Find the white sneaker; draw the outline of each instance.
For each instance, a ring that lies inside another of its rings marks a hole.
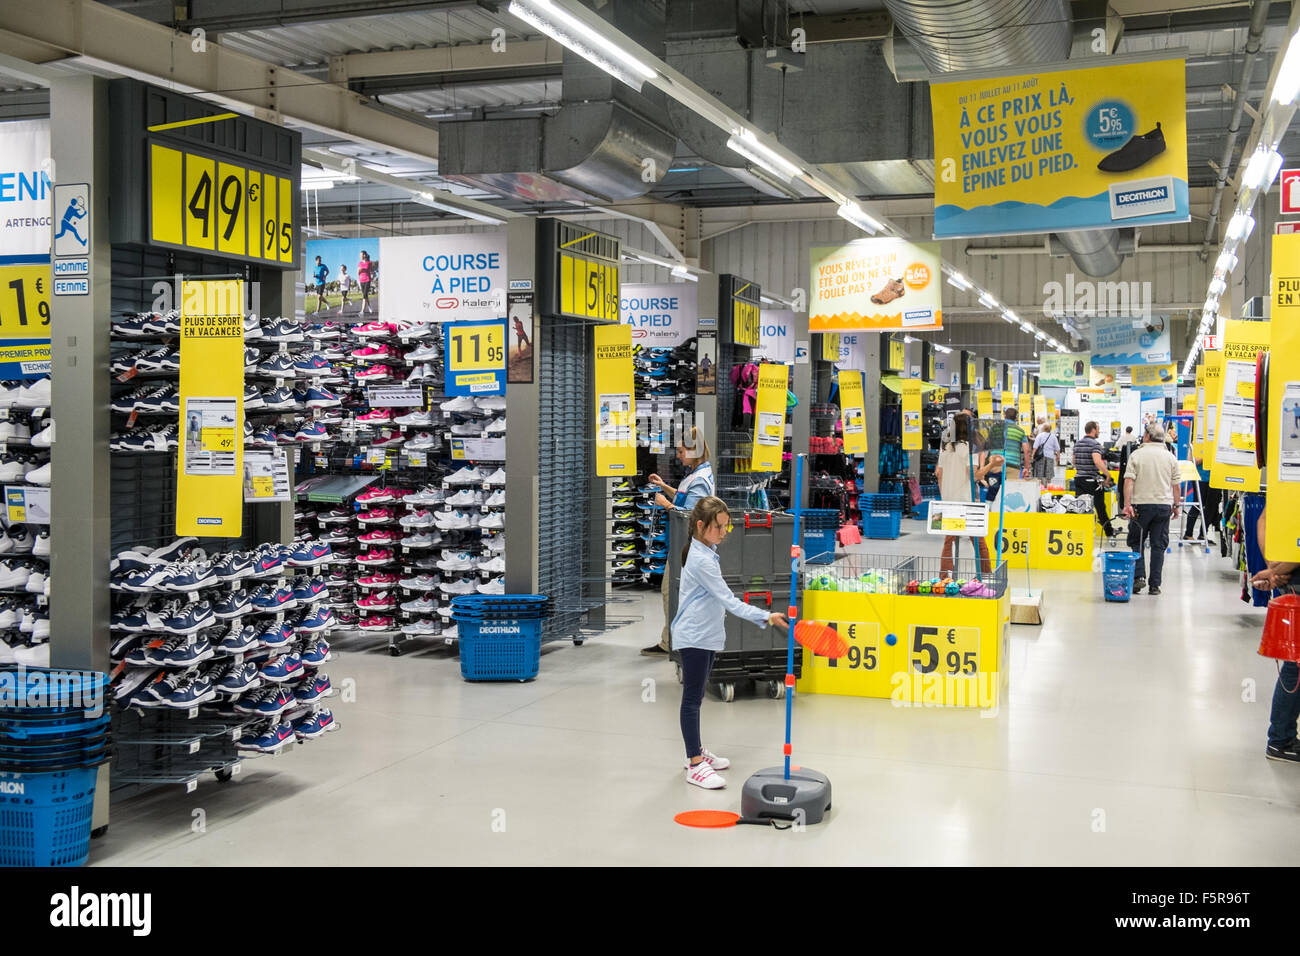
[[[434,360],[440,357],[441,353],[441,349],[433,344],[422,346],[407,354],[406,358],[408,362],[422,362]]]
[[[438,568],[443,571],[449,572],[470,570],[475,566],[471,555],[467,552],[462,552],[449,558],[445,558],[437,562]]]
[[[51,463],[47,463],[31,471],[28,471],[25,476],[25,481],[29,483],[41,485],[49,485],[51,481],[52,469]]]
[[[478,585],[477,589],[480,594],[491,595],[504,595],[504,582],[503,578],[498,577],[485,584]]]
[[[492,574],[503,574],[505,570],[505,563],[502,557],[497,556],[485,561],[480,561],[477,566],[477,570]]]
[[[715,770],[724,770],[730,768],[730,763],[729,759],[713,754],[706,749],[702,748],[701,754],[704,762],[708,764]],[[689,760],[684,760],[684,767],[687,769],[691,768]]]
[[[427,533],[420,533],[402,538],[400,544],[406,548],[424,548],[431,547],[435,544],[435,540],[433,536]]]
[[[441,436],[432,433],[424,432],[420,432],[408,440],[405,445],[406,451],[421,450],[426,450],[441,445]]]
[[[6,421],[0,423],[0,441],[8,441],[31,438],[29,426],[19,423]]]
[[[456,507],[473,506],[482,505],[484,501],[482,494],[465,488],[445,500],[445,504]]]
[[[479,470],[473,467],[465,466],[446,476],[443,480],[444,485],[451,486],[476,485],[488,482]]]
[[[18,481],[22,480],[29,466],[21,461],[15,460],[12,461],[0,463],[0,481]]]
[[[487,412],[505,412],[506,408],[506,398],[498,396],[486,396],[474,398],[474,404],[480,411]]]
[[[14,649],[13,654],[15,661],[28,667],[41,667],[48,668],[50,660],[50,650],[48,642],[33,646],[22,646]],[[46,621],[45,631],[48,637],[48,621]]]
[[[463,530],[474,527],[469,517],[459,512],[441,512],[435,515],[435,524],[440,531]]]
[[[504,489],[500,489],[488,497],[484,503],[485,506],[490,508],[497,507],[504,507],[506,502],[505,500]]]
[[[685,772],[686,782],[711,790],[724,788],[726,784],[725,779],[714,771],[713,767],[705,760],[701,760],[697,765],[688,766]]]
[[[48,641],[50,634],[50,622],[48,617],[39,617],[35,620],[31,636],[35,639]],[[48,666],[48,644],[44,644],[46,662],[43,666]]]
[[[24,586],[24,590],[28,592],[44,594],[46,590],[47,582],[46,576],[43,572],[37,571],[33,571],[29,576]]]
[[[52,421],[47,427],[31,437],[31,445],[34,447],[47,448],[51,446],[55,439],[55,426]]]
[[[433,424],[432,417],[429,412],[419,410],[397,417],[393,420],[393,424],[404,426],[430,426]]]
[[[51,386],[49,378],[43,378],[34,381],[23,388],[21,392],[16,398],[14,403],[16,407],[27,408],[48,407],[51,403]]]
[[[5,664],[15,663],[16,661],[13,648],[3,640],[0,640],[0,665]]]
[[[460,396],[448,401],[444,401],[440,407],[443,412],[448,412],[471,413],[476,410],[475,400],[467,396]]]
[[[485,437],[499,435],[504,436],[506,433],[506,420],[503,418],[497,418],[484,427],[483,434]]]
[[[480,424],[473,422],[461,424],[452,424],[450,432],[453,436],[472,437],[481,437],[483,433]]]
[[[51,555],[50,538],[49,531],[42,531],[37,536],[34,542],[33,549],[33,554],[37,556],[47,556]]]
[[[505,472],[502,468],[498,468],[497,470],[482,480],[483,487],[495,487],[497,486],[504,487],[506,480]]]
[[[503,515],[498,512],[494,512],[480,519],[477,526],[486,530],[504,530],[504,522]]]

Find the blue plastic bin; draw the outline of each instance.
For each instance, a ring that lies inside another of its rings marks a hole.
[[[1105,560],[1103,574],[1103,590],[1105,600],[1111,602],[1129,602],[1133,591],[1135,567],[1139,555],[1133,552],[1110,551],[1105,553]]]
[[[97,766],[48,773],[0,773],[0,866],[38,867],[83,865],[88,856]]]
[[[834,562],[837,542],[837,529],[831,529],[807,530],[803,531],[803,546],[806,562],[813,564],[828,564]]]
[[[525,681],[535,678],[539,672],[542,621],[538,619],[467,620],[458,618],[457,623],[462,678],[470,681],[491,680],[510,680]]]

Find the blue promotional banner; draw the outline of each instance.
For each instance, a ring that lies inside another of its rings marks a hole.
[[[691,282],[658,284],[621,284],[620,289],[620,322],[631,326],[632,343],[647,348],[675,348],[696,335],[698,321],[697,300],[697,285]]]
[[[1116,317],[1094,316],[1091,320],[1093,336],[1093,350],[1089,360],[1092,366],[1164,364],[1172,361],[1168,317],[1161,315],[1143,318],[1131,316]]]
[[[446,327],[446,366],[444,382],[444,394],[448,396],[471,396],[504,395],[506,385],[506,320],[503,318],[488,322],[449,322]]]

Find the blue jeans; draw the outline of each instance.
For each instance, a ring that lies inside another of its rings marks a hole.
[[[1127,540],[1130,549],[1137,554],[1135,569],[1135,579],[1146,579],[1151,587],[1159,587],[1162,582],[1162,572],[1165,555],[1169,540],[1169,528],[1172,509],[1170,505],[1138,504],[1134,506],[1136,517],[1130,522]],[[1150,577],[1145,573],[1144,546],[1149,542],[1151,551],[1150,564]]]
[[[697,648],[683,648],[678,651],[683,674],[680,721],[687,759],[699,756],[702,751],[699,716],[708,678],[715,655],[714,651]]]
[[[1297,738],[1297,722],[1300,718],[1300,665],[1291,661],[1283,661],[1281,665],[1279,676],[1274,690],[1268,732],[1268,745],[1279,746],[1289,743]]]

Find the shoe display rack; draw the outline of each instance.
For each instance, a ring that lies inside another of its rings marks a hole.
[[[450,602],[456,594],[504,594],[504,473],[505,397],[443,397],[443,329],[433,324],[370,322],[353,325],[327,321],[302,330],[307,339],[333,342],[350,367],[339,390],[343,403],[337,438],[327,454],[304,457],[298,471],[295,535],[317,536],[335,548],[338,560],[330,578],[332,607],[342,632],[384,636],[393,655],[400,655],[402,642],[433,637],[452,644],[457,638]],[[416,405],[371,404],[370,385],[417,385],[423,402]],[[363,484],[341,487],[330,483],[340,476],[365,477]]]
[[[51,589],[49,570],[51,543],[48,525],[30,521],[38,510],[29,503],[23,510],[26,521],[10,521],[11,508],[4,508],[0,544],[0,664],[13,663],[39,667],[49,666],[49,601]],[[47,494],[51,479],[49,453],[56,429],[50,416],[51,384],[48,376],[34,379],[0,381],[0,478],[0,486],[33,488],[33,499]],[[45,516],[48,521],[48,501],[45,497]]]

